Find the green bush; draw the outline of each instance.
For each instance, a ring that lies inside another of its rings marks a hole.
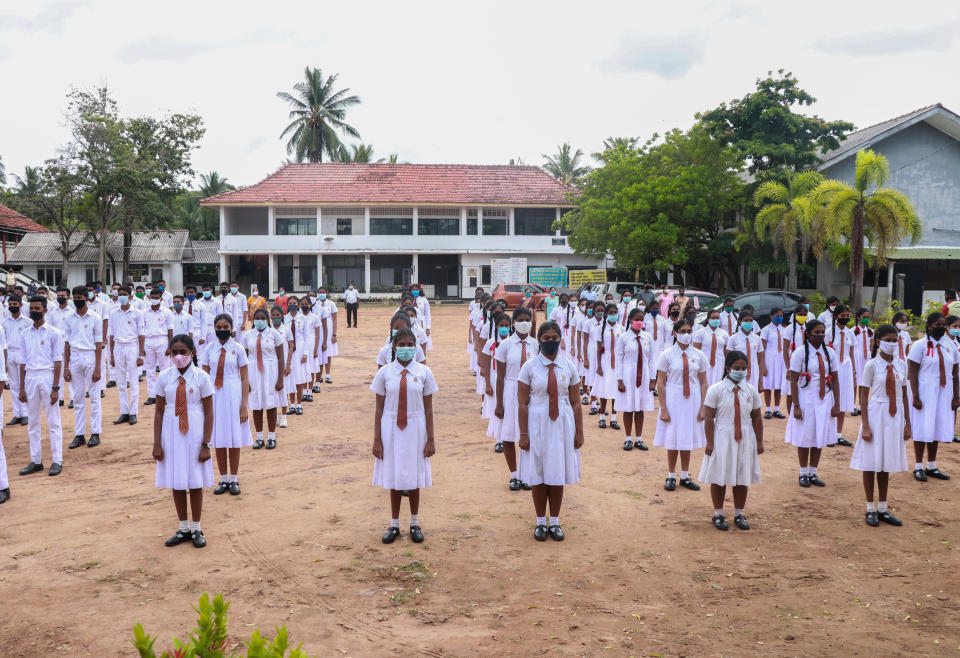
[[[224,601],[221,595],[217,595],[211,604],[208,594],[204,593],[200,598],[198,606],[192,606],[198,615],[197,627],[189,633],[189,640],[185,642],[176,637],[172,638],[173,651],[164,651],[159,658],[225,658],[239,656],[239,654],[227,654],[226,649],[228,644],[227,613],[230,603]],[[275,628],[277,636],[269,642],[261,636],[259,631],[254,631],[249,641],[245,642],[247,649],[246,658],[308,658],[307,654],[301,650],[301,645],[290,649],[286,626]],[[156,639],[145,632],[141,624],[137,623],[134,628],[134,639],[133,644],[142,658],[157,658],[154,648]]]

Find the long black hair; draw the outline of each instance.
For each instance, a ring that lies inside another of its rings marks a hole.
[[[809,361],[809,337],[811,332],[816,328],[821,326],[825,327],[824,323],[817,319],[814,319],[807,322],[804,328],[804,357],[803,368],[801,374],[806,375],[803,386],[809,385],[810,381],[808,359]],[[826,356],[827,362],[827,370],[826,370],[828,381],[831,376],[832,368],[829,350],[826,347],[824,335],[823,351]]]
[[[893,335],[898,336],[899,334],[898,330],[891,324],[882,324],[874,333],[874,343],[873,343],[871,356],[876,357],[878,349],[879,343],[881,339],[888,335]]]
[[[396,361],[396,345],[400,338],[407,337],[412,337],[414,341],[414,345],[415,351],[417,346],[417,338],[411,329],[407,328],[400,328],[396,334],[392,336],[391,343],[391,362]],[[415,361],[417,355],[415,355],[413,360]]]
[[[731,350],[724,359],[724,378],[728,375],[731,368],[734,363],[739,360],[744,360],[747,364],[749,370],[749,360],[744,352],[737,350]]]
[[[798,304],[794,310],[793,316],[791,319],[791,330],[790,347],[791,351],[796,350],[796,332],[798,324],[797,317],[800,313],[806,313],[807,310],[804,304]],[[801,324],[801,338],[805,340],[805,328]]]
[[[859,336],[861,332],[861,328],[860,319],[864,314],[869,313],[869,309],[865,307],[861,307],[856,314],[856,326],[854,330],[855,335]],[[869,338],[873,336],[873,330],[868,327],[864,327],[863,329],[866,333]]]
[[[838,302],[831,314],[831,323],[830,344],[832,348],[835,341],[835,336],[837,324],[837,316],[849,310],[845,305],[839,303],[839,300],[832,298]],[[841,355],[839,360],[843,361],[843,356]],[[846,329],[846,327],[842,327],[842,329]]]

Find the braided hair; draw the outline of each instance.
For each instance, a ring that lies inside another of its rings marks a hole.
[[[859,336],[861,334],[861,328],[860,319],[864,314],[869,313],[869,309],[862,307],[856,312],[856,326],[854,330],[855,335]],[[864,327],[862,331],[866,332],[868,338],[872,338],[874,331],[868,327]]]
[[[604,338],[606,326],[610,324],[607,320],[607,316],[611,311],[615,312],[619,311],[617,305],[610,303],[603,306],[604,316],[601,325],[600,344],[598,353],[601,354],[606,351]]]
[[[803,368],[801,374],[804,378],[804,383],[802,387],[809,385],[811,378],[809,374],[809,336],[814,329],[821,326],[825,327],[824,323],[816,319],[807,322],[804,328],[804,357]],[[822,347],[827,360],[827,381],[830,382],[832,369],[830,354],[825,344],[820,347]]]
[[[884,324],[877,328],[874,334],[874,342],[872,346],[871,358],[875,358],[878,350],[879,344],[882,338],[891,334],[896,336],[899,333],[893,325],[889,324]]]
[[[417,339],[415,335],[410,328],[401,328],[392,336],[391,343],[391,362],[396,361],[396,346],[400,339],[406,337],[413,337],[415,348]],[[406,319],[409,323],[409,318]]]
[[[793,318],[791,318],[791,333],[790,346],[791,350],[796,349],[796,331],[798,324],[796,318],[800,313],[805,313],[807,309],[804,304],[798,304],[794,311]]]
[[[845,305],[838,303],[835,308],[831,313],[831,334],[830,347],[833,347],[833,343],[835,342],[835,338],[837,323],[837,316],[849,310]],[[841,328],[845,330],[845,327]]]
[[[927,317],[925,327],[925,332],[927,348],[927,355],[932,356],[934,347],[937,341],[932,338],[930,334],[930,329],[932,325],[945,318],[941,312],[932,312]]]

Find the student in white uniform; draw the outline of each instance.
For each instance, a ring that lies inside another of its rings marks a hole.
[[[10,499],[11,495],[9,485],[7,464],[4,451],[2,434],[3,432],[3,391],[7,384],[6,365],[4,354],[6,350],[0,348],[0,505]],[[0,328],[0,337],[5,345],[6,341],[2,328]]]
[[[553,310],[552,315],[546,320],[554,322],[560,327],[562,333],[561,346],[561,355],[570,359],[570,351],[573,346],[573,330],[576,317],[576,313],[569,301],[569,295],[564,293],[559,296],[559,303]]]
[[[538,328],[539,355],[529,360],[521,367],[518,377],[518,412],[520,460],[520,479],[531,486],[536,518],[534,539],[545,542],[548,536],[561,542],[565,538],[559,519],[565,486],[578,482],[581,476],[580,451],[584,441],[583,420],[579,402],[579,378],[573,363],[559,355],[562,330],[558,324],[547,321]],[[549,521],[546,513],[549,500]]]
[[[52,327],[64,334],[66,326],[66,319],[74,313],[75,308],[70,298],[70,290],[64,286],[58,286],[56,289],[56,304],[52,305],[48,304],[48,309],[45,320]],[[69,383],[65,378],[65,370],[61,375],[60,379],[57,383],[60,387],[60,397],[59,406],[64,406],[66,400],[71,399],[71,409],[73,404],[70,394],[70,388]]]
[[[154,389],[159,370],[164,370],[168,367],[167,354],[174,334],[173,327],[173,313],[163,304],[162,293],[160,287],[156,287],[151,290],[148,309],[143,312],[144,354],[144,366],[146,370],[147,392],[147,399],[144,406],[155,404]]]
[[[23,425],[28,425],[28,406],[20,400],[20,382],[19,371],[23,356],[19,337],[21,333],[32,326],[27,314],[22,307],[22,297],[16,294],[10,294],[7,301],[9,316],[2,321],[7,347],[6,363],[7,369],[7,382],[11,391],[11,404],[13,416],[6,426]]]
[[[192,324],[189,333],[193,339],[198,350],[202,351],[206,336],[205,305],[198,299],[196,286],[191,285],[185,287],[184,294],[180,302],[183,306],[182,313],[191,318]],[[174,300],[174,305],[178,302],[175,295]]]
[[[735,306],[733,297],[725,297],[719,316],[721,323],[721,328],[725,330],[731,337],[736,332],[739,318]]]
[[[600,324],[599,331],[596,336],[597,342],[597,350],[596,375],[593,389],[593,393],[600,401],[600,419],[598,426],[602,429],[607,427],[606,418],[606,407],[609,400],[611,409],[611,419],[610,428],[620,430],[616,415],[616,399],[618,395],[617,380],[616,343],[623,330],[618,320],[617,308],[615,304],[609,303],[604,308],[605,321]]]
[[[598,301],[588,303],[588,313],[589,321],[586,326],[583,335],[581,350],[584,355],[585,386],[589,389],[590,416],[600,414],[599,402],[596,396],[595,385],[597,381],[598,345],[598,336],[601,328],[605,321],[605,303]]]
[[[939,443],[950,443],[954,434],[954,412],[960,405],[960,393],[958,389],[958,370],[957,353],[945,331],[945,319],[941,313],[935,312],[927,316],[925,334],[912,345],[908,357],[908,376],[912,398],[912,429],[915,457],[914,479],[925,483],[930,477],[947,481],[950,477],[938,468],[936,461]],[[924,449],[927,453],[927,460],[924,464]]]
[[[808,312],[804,304],[799,304],[794,308],[794,313],[789,325],[784,327],[784,344],[783,357],[785,362],[784,377],[782,384],[782,389],[786,398],[785,405],[788,415],[792,406],[792,394],[791,385],[788,378],[792,356],[798,347],[802,347],[805,341],[805,326],[808,319]]]
[[[786,369],[783,353],[783,329],[784,313],[781,307],[773,307],[770,312],[770,323],[761,330],[760,337],[763,343],[764,353],[763,357],[765,372],[763,379],[763,393],[765,405],[764,419],[769,419],[774,416],[778,418],[784,417],[780,411],[782,386]],[[771,396],[774,400],[771,408]]]
[[[71,383],[74,394],[74,438],[68,447],[73,450],[85,444],[92,448],[100,444],[102,427],[102,415],[100,391],[102,387],[103,327],[102,319],[88,308],[87,290],[83,285],[73,288],[73,300],[76,310],[66,319],[64,334],[64,367],[66,381]],[[90,440],[86,442],[87,418],[86,406],[88,396],[90,408]]]
[[[505,458],[510,477],[508,485],[509,490],[532,489],[531,485],[524,483],[520,479],[516,448],[520,433],[518,417],[517,384],[520,370],[525,363],[536,356],[538,352],[538,343],[530,334],[532,323],[532,315],[529,309],[521,306],[515,309],[512,317],[514,332],[502,340],[494,356],[497,363],[496,380],[496,404],[493,415],[499,420],[497,439]]]
[[[310,296],[305,296],[299,299],[301,317],[303,322],[305,356],[307,360],[304,365],[304,374],[305,378],[303,382],[304,391],[300,402],[314,402],[311,385],[314,379],[319,359],[322,342],[324,338],[321,322],[317,315],[312,312],[312,302]]]
[[[484,381],[482,377],[480,365],[481,358],[480,357],[482,349],[488,339],[492,337],[494,331],[492,319],[495,304],[491,298],[486,298],[483,302],[483,309],[480,317],[475,325],[475,338],[474,343],[477,355],[476,380],[476,387],[475,392],[481,396],[481,416],[483,412]]]
[[[411,291],[421,319],[423,328],[428,338],[428,349],[432,349],[431,327],[432,323],[431,307],[429,301],[423,292],[422,285],[412,284],[413,287]]]
[[[837,307],[840,305],[840,301],[838,297],[834,296],[829,296],[826,300],[826,309],[816,318],[823,323],[825,327],[829,327],[832,325],[836,312]]]
[[[653,363],[656,364],[660,354],[673,344],[672,333],[672,325],[668,319],[666,313],[668,309],[664,308],[662,313],[658,301],[654,300],[647,308],[647,315],[645,319],[645,325],[647,333],[651,336],[653,347]]]
[[[403,492],[408,491],[410,510],[410,539],[417,544],[423,542],[424,538],[419,519],[420,488],[432,486],[432,477],[430,459],[435,453],[432,395],[439,389],[429,368],[413,361],[417,348],[414,334],[408,329],[400,329],[393,337],[391,349],[396,359],[378,371],[370,387],[376,396],[373,445],[372,452],[375,460],[372,484],[390,490],[391,523],[381,540],[386,544],[394,542],[400,534],[399,517]]]
[[[624,450],[631,450],[637,448],[644,451],[648,449],[642,439],[644,412],[654,410],[654,399],[652,393],[656,377],[652,359],[652,341],[649,335],[644,329],[644,310],[634,307],[629,312],[626,324],[627,328],[619,337],[616,344],[616,363],[617,393],[616,406],[623,413],[625,434]]]
[[[390,320],[390,332],[383,346],[378,353],[376,361],[378,369],[383,367],[396,360],[393,342],[393,338],[400,330],[405,329],[409,330],[416,336],[416,332],[413,332],[412,322],[409,316],[402,311],[398,311]],[[415,353],[414,362],[426,364],[425,352],[418,344]]]
[[[825,344],[825,327],[819,320],[809,320],[804,329],[805,340],[792,354],[788,376],[791,386],[792,407],[785,434],[785,442],[796,447],[799,461],[799,486],[806,488],[813,486],[823,487],[826,483],[816,475],[823,447],[835,441],[836,425],[835,419],[839,412],[837,372],[838,360],[834,351]]]
[[[275,433],[278,410],[282,405],[284,393],[284,379],[283,372],[279,366],[283,361],[284,336],[270,326],[270,316],[264,307],[253,312],[253,330],[245,332],[243,347],[247,350],[248,362],[248,373],[250,384],[249,407],[253,414],[256,438],[253,445],[254,449],[273,449],[277,446]],[[268,434],[264,444],[263,423],[264,411],[266,413]]]
[[[496,389],[498,376],[497,371],[496,352],[502,340],[510,336],[512,329],[512,319],[506,312],[498,312],[493,316],[494,336],[487,340],[481,351],[481,371],[484,381],[485,392],[483,402],[482,418],[488,419],[486,436],[495,439],[495,452],[502,453],[504,449],[502,443],[498,440],[500,419],[495,414],[497,404]]]
[[[154,288],[160,290],[162,302],[165,308],[172,309],[173,303],[173,294],[167,289],[165,280],[161,279]]]
[[[200,361],[203,370],[213,379],[214,393],[213,405],[214,409],[213,441],[220,478],[220,482],[214,491],[215,496],[228,492],[235,496],[241,493],[238,481],[238,473],[241,447],[253,445],[248,420],[248,404],[249,394],[248,361],[244,348],[231,337],[235,330],[230,315],[220,314],[214,322],[216,341],[209,346]]]
[[[667,450],[668,462],[668,473],[664,487],[667,491],[674,491],[678,483],[676,468],[677,458],[680,457],[681,467],[679,485],[694,491],[701,489],[689,476],[690,451],[705,447],[706,441],[703,425],[703,412],[702,405],[707,389],[706,372],[709,366],[704,354],[692,346],[692,323],[684,319],[677,322],[673,328],[676,343],[661,354],[656,364],[660,409],[654,444]]]
[[[63,335],[44,321],[47,297],[35,296],[30,299],[30,317],[32,325],[19,333],[18,341],[23,360],[19,366],[19,395],[21,403],[28,404],[28,430],[31,460],[27,467],[20,471],[21,476],[44,470],[42,459],[42,416],[46,416],[52,459],[49,475],[56,476],[62,472],[62,435],[59,406],[59,381],[63,363]]]
[[[708,387],[722,380],[724,376],[724,361],[727,343],[729,336],[720,326],[719,310],[713,309],[708,312],[706,326],[694,331],[693,346],[703,352],[707,359],[709,367],[706,374]]]
[[[425,352],[427,351],[428,338],[423,330],[420,326],[417,317],[417,309],[415,305],[404,305],[400,310],[409,316],[411,321],[411,329],[414,333],[417,339],[418,346]]]
[[[289,397],[288,409],[291,415],[303,415],[302,403],[304,387],[309,378],[307,370],[308,354],[307,336],[305,332],[306,319],[300,312],[300,301],[298,297],[290,295],[287,301],[287,314],[284,319],[284,323],[290,330],[293,336],[294,350],[291,363],[291,373],[290,378],[295,390]]]
[[[741,530],[751,529],[745,517],[745,505],[749,486],[761,482],[761,474],[758,456],[764,452],[761,413],[762,401],[758,390],[746,381],[747,361],[745,353],[735,350],[729,352],[725,359],[726,377],[708,389],[704,401],[704,427],[706,439],[705,454],[699,476],[700,481],[710,484],[711,499],[714,505],[713,526],[725,532],[729,527],[723,512],[727,485],[732,487],[734,502],[734,524]]]
[[[245,329],[248,318],[248,302],[246,296],[240,293],[237,281],[231,281],[229,289],[229,293],[222,296],[222,300],[223,312],[231,316],[234,328],[234,338],[238,340],[242,340],[242,334]]]
[[[854,339],[854,359],[855,375],[858,387],[860,380],[860,375],[863,371],[865,365],[868,360],[873,342],[873,331],[869,326],[871,319],[871,315],[869,309],[865,308],[861,308],[856,312],[855,325],[853,329]],[[855,402],[855,408],[852,415],[856,416],[860,414],[859,403],[859,398]]]
[[[857,387],[855,382],[853,350],[854,346],[854,334],[848,326],[851,319],[850,310],[843,304],[833,304],[833,310],[827,315],[830,322],[826,327],[825,341],[834,351],[837,355],[838,361],[838,389],[839,395],[835,442],[828,443],[828,447],[839,444],[848,448],[854,445],[842,436],[845,414],[852,413],[856,405]]]
[[[156,488],[171,488],[179,525],[177,532],[164,543],[169,548],[190,540],[196,548],[201,548],[207,544],[200,526],[203,500],[203,489],[213,485],[210,445],[214,420],[213,400],[214,390],[210,376],[192,363],[196,353],[194,344],[188,335],[177,335],[170,345],[173,365],[162,372],[158,378],[153,438],[153,456],[156,461]],[[188,521],[187,498],[188,490],[193,521]]]
[[[143,315],[132,307],[128,287],[122,286],[118,299],[120,306],[112,312],[109,319],[110,334],[110,363],[117,384],[120,406],[120,415],[112,424],[128,423],[132,425],[136,424],[139,399],[138,372],[144,362],[144,346]]]
[[[326,359],[324,365],[325,379],[325,383],[329,384],[332,383],[331,372],[332,359],[339,355],[337,338],[338,320],[338,308],[335,301],[329,298],[325,287],[319,287],[317,299],[322,303],[326,311],[327,323],[327,336],[325,354]]]
[[[906,366],[907,358],[912,342],[912,338],[910,332],[911,327],[909,317],[905,312],[899,311],[892,316],[891,321],[897,330],[897,341],[898,345],[895,357],[901,360]],[[910,392],[908,386],[908,404],[910,399],[909,396]]]
[[[621,294],[621,299],[617,305],[618,317],[618,322],[623,329],[629,329],[628,318],[631,311],[636,307],[636,303],[632,297],[632,293],[630,290],[626,290]]]
[[[287,422],[288,396],[296,393],[296,388],[291,379],[292,361],[294,350],[294,338],[289,326],[284,323],[284,309],[279,305],[274,305],[270,311],[271,326],[283,337],[282,348],[282,356],[280,362],[281,373],[283,378],[284,386],[280,396],[280,404],[277,423],[277,428],[287,428]]]
[[[903,523],[889,512],[887,504],[889,473],[909,470],[905,444],[911,435],[910,411],[906,403],[907,367],[895,356],[898,349],[896,329],[891,325],[882,325],[875,332],[874,355],[865,366],[859,391],[862,413],[859,436],[851,458],[850,467],[863,472],[863,483],[866,499],[866,524],[877,527],[880,521],[900,527]],[[874,479],[878,489],[879,505],[874,501]]]
[[[580,379],[580,393],[582,397],[582,405],[591,404],[586,383],[586,369],[584,364],[587,357],[585,345],[589,338],[589,333],[593,319],[592,304],[583,298],[578,307],[578,315],[574,323],[572,331],[576,356],[576,363]]]
[[[201,354],[214,339],[213,319],[221,312],[222,305],[220,303],[219,298],[215,296],[213,284],[206,283],[202,285],[202,289],[200,303],[202,304],[204,319],[205,330],[200,335],[204,342],[202,349],[198,348]]]
[[[753,331],[755,323],[752,311],[742,309],[735,332],[729,339],[726,346],[727,351],[739,351],[744,353],[748,364],[746,381],[759,390],[763,391],[763,379],[765,375],[764,353],[764,346],[761,337]]]

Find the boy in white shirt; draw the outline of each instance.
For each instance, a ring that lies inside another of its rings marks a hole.
[[[99,445],[102,426],[101,396],[102,384],[103,336],[103,322],[99,315],[92,311],[88,302],[88,293],[84,286],[78,286],[73,289],[73,302],[77,310],[66,320],[64,334],[64,380],[72,383],[75,399],[73,404],[75,411],[74,438],[68,448],[75,449],[87,443],[89,448]],[[93,394],[89,396],[91,438],[86,443],[86,400],[88,392]]]
[[[111,313],[109,323],[110,331],[110,361],[115,375],[120,402],[120,415],[113,424],[128,423],[132,425],[137,424],[137,412],[139,404],[138,370],[143,366],[145,351],[142,314],[132,306],[128,288],[124,286],[119,289],[118,299],[120,306]]]
[[[184,308],[184,298],[181,294],[173,296],[172,315],[172,332],[174,336],[182,334],[189,335],[193,340],[194,336],[195,320]],[[200,312],[200,309],[196,307],[195,312]]]
[[[19,425],[28,425],[28,418],[27,405],[21,402],[19,394],[20,388],[19,368],[22,358],[21,344],[19,338],[20,334],[32,324],[22,309],[22,297],[16,293],[8,296],[8,317],[4,319],[2,323],[6,339],[7,349],[6,360],[8,384],[11,390],[13,418],[5,424],[8,426]]]
[[[167,357],[174,333],[173,328],[173,313],[163,305],[162,293],[160,287],[156,287],[151,290],[148,309],[143,313],[144,350],[145,355],[144,364],[146,371],[148,397],[144,406],[155,405],[155,386],[157,379],[158,371],[165,370],[169,365]]]

